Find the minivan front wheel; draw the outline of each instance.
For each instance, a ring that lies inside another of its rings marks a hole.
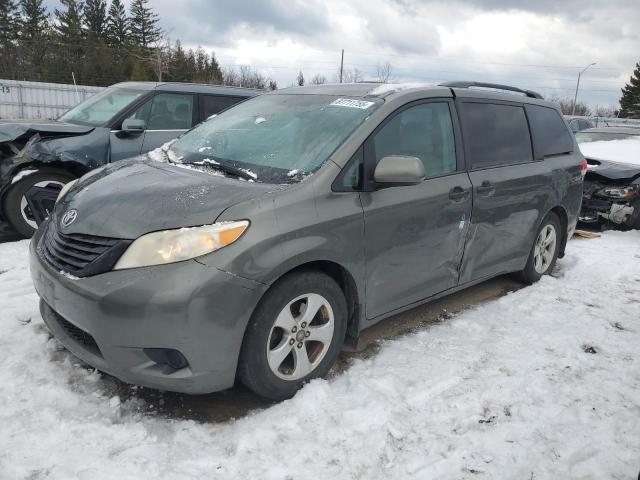
[[[248,327],[243,344],[238,373],[241,381],[254,392],[269,399],[280,400],[291,397],[307,381],[325,375],[334,363],[340,351],[345,336],[347,320],[347,307],[343,292],[332,278],[320,272],[306,271],[289,275],[280,280],[267,292],[254,313]]]
[[[51,170],[42,170],[25,176],[21,179],[15,182],[7,193],[4,199],[4,215],[13,228],[24,237],[30,238],[38,227],[35,216],[31,209],[27,200],[27,194],[31,189],[35,188],[51,192],[47,195],[51,198],[43,202],[43,207],[51,211],[55,203],[55,199],[59,191],[63,186],[74,178],[64,173]]]
[[[548,274],[552,271],[558,256],[561,237],[561,225],[559,219],[555,213],[550,212],[543,221],[537,232],[534,243],[524,270],[519,275],[522,281],[529,284],[533,283],[539,280],[543,275]]]

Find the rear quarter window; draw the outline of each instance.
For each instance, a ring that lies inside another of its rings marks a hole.
[[[532,135],[537,157],[544,157],[562,154],[572,152],[574,148],[573,140],[561,116],[556,110],[552,108],[534,105],[527,105],[526,109],[531,128]]]
[[[217,95],[201,95],[201,107],[203,120],[206,120],[210,117],[246,99],[243,97],[236,97]]]
[[[524,109],[521,105],[496,104],[479,102],[463,102],[461,106],[461,116],[466,149],[471,168],[474,169],[530,162],[533,158],[530,133]]]

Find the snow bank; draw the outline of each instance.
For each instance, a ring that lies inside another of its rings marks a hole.
[[[354,361],[348,370],[332,379],[311,382],[293,399],[227,423],[207,424],[140,413],[141,400],[121,400],[98,373],[84,368],[50,338],[42,322],[27,270],[27,241],[0,245],[0,464],[0,478],[101,479],[165,478],[178,479],[395,479],[508,478],[565,479],[637,478],[640,446],[640,232],[608,232],[596,240],[572,240],[553,277],[473,309],[420,332],[384,344],[375,357]]]
[[[598,160],[606,160],[635,165],[640,165],[640,136],[635,136],[626,139],[622,139],[607,141],[603,141],[587,142],[579,144],[579,148],[585,157]]]

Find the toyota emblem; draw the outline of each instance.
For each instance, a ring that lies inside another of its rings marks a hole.
[[[73,223],[76,219],[78,215],[78,214],[77,210],[73,209],[68,211],[63,215],[61,222],[62,227],[67,227]]]

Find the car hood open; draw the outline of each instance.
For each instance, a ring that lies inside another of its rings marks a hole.
[[[587,161],[589,165],[587,173],[587,177],[600,177],[611,180],[633,180],[637,177],[640,177],[640,165],[627,164],[623,163],[619,163],[611,161],[592,158],[587,157]]]
[[[213,224],[223,211],[233,205],[263,195],[268,192],[287,187],[243,181],[170,164],[148,161],[140,157],[116,163],[89,173],[79,181],[55,208],[56,219],[60,219],[70,209],[77,209],[77,218],[72,224],[62,229],[63,233],[79,233],[112,238],[133,239],[150,232],[162,230]]]
[[[4,142],[21,141],[25,142],[34,135],[38,134],[43,138],[47,138],[63,136],[83,135],[91,132],[95,127],[66,123],[53,120],[49,121],[17,120],[0,121],[0,143]]]

